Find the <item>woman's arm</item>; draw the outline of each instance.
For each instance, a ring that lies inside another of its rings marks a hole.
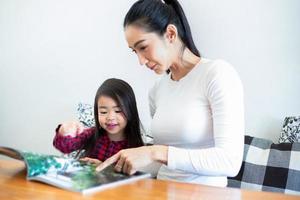
[[[165,164],[167,164],[168,146],[160,145],[155,145],[151,146],[145,146],[141,147],[122,150],[99,165],[95,170],[100,171],[112,164],[115,163],[115,169],[116,171],[125,173],[130,175],[135,173],[138,169],[148,165],[156,161]]]

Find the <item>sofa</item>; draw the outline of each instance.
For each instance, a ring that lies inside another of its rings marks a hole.
[[[270,140],[246,135],[244,142],[244,153],[242,165],[237,176],[228,178],[228,187],[247,189],[261,191],[282,192],[280,193],[300,195],[300,141],[299,143],[300,135],[300,117],[287,117],[284,121],[283,127],[279,138],[278,143],[274,143]]]

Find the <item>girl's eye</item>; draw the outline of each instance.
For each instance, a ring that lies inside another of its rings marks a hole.
[[[98,113],[103,114],[107,114],[107,112],[101,111]]]
[[[117,110],[114,112],[118,113],[122,113],[122,110]]]
[[[132,52],[136,53],[136,50],[132,49]]]

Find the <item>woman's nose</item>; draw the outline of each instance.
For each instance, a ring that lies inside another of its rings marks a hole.
[[[149,61],[141,54],[137,54],[139,61],[140,65],[144,65]]]

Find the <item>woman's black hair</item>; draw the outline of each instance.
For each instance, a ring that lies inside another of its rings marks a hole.
[[[183,48],[187,47],[192,53],[199,57],[200,57],[200,54],[194,43],[191,32],[189,24],[183,10],[181,6],[177,0],[164,0],[164,4],[161,0],[140,0],[134,3],[127,13],[124,20],[123,27],[125,27],[132,24],[142,28],[148,32],[155,32],[161,36],[165,33],[166,29],[169,24],[174,24],[177,28],[178,34],[183,43]]]
[[[86,150],[85,155],[86,156],[90,154],[98,138],[104,134],[105,134],[105,130],[100,126],[98,118],[99,114],[98,113],[98,99],[102,96],[111,97],[120,107],[125,116],[127,120],[127,124],[124,131],[128,146],[129,148],[143,146],[144,144],[142,139],[141,132],[142,127],[138,113],[137,107],[136,100],[133,90],[129,84],[121,79],[112,78],[105,80],[102,84],[98,89],[94,101],[94,115],[96,127],[96,131],[93,138],[92,136],[83,148]]]

